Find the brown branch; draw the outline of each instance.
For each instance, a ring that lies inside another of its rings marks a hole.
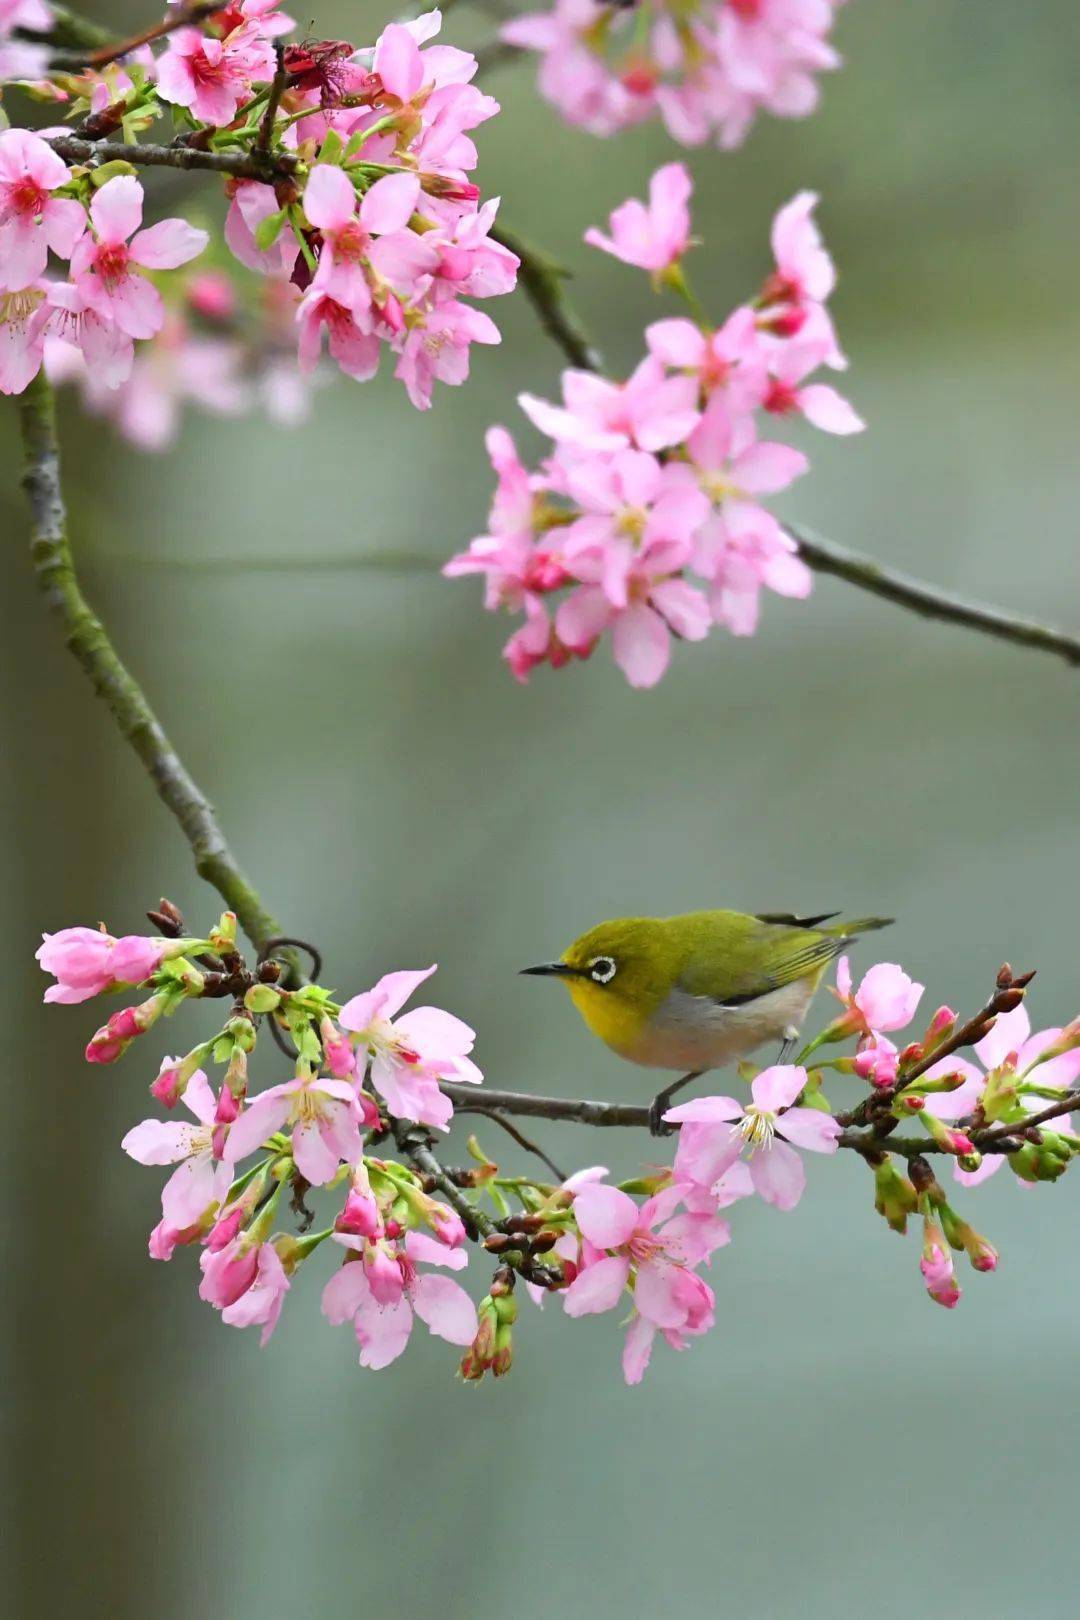
[[[458,1188],[432,1150],[430,1131],[406,1121],[394,1121],[392,1128],[397,1147],[411,1162],[442,1194],[461,1219],[471,1237],[482,1242],[493,1239],[499,1243],[499,1258],[527,1280],[547,1289],[560,1288],[564,1281],[562,1273],[538,1260],[529,1252],[527,1236],[521,1236],[521,1249],[504,1247],[506,1238],[496,1223]]]
[[[107,44],[91,50],[81,61],[83,66],[99,69],[175,31],[181,27],[197,24],[221,8],[221,0],[201,0],[201,3],[177,7],[171,16],[119,42]]]
[[[44,137],[60,156],[74,163],[105,163],[118,160],[141,166],[207,171],[235,177],[266,181],[275,175],[290,176],[296,172],[299,160],[287,153],[208,151],[185,145],[156,146],[151,144],[108,141],[94,141],[67,134]]]
[[[279,40],[275,45],[276,68],[255,144],[255,150],[265,156],[269,154],[274,127],[282,96],[289,82],[289,77],[284,64],[284,48]]]
[[[567,300],[562,284],[568,273],[547,254],[529,244],[515,233],[496,225],[490,232],[491,237],[517,256],[520,261],[520,283],[535,311],[542,327],[576,368],[599,372],[602,366],[601,357]]]

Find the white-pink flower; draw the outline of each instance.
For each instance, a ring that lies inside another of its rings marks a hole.
[[[745,1107],[732,1097],[716,1096],[698,1098],[670,1109],[663,1117],[670,1122],[713,1126],[715,1130],[717,1178],[747,1151],[750,1175],[755,1191],[769,1203],[782,1210],[790,1210],[800,1201],[805,1185],[805,1168],[795,1148],[830,1154],[835,1153],[842,1128],[830,1114],[794,1103],[807,1084],[806,1070],[798,1066],[780,1065],[762,1070],[751,1083],[751,1104]]]
[[[49,251],[66,260],[86,227],[86,215],[80,201],[51,195],[69,181],[68,167],[44,140],[26,130],[15,128],[0,131],[0,291],[20,291],[29,287],[44,274]]]
[[[452,1104],[439,1087],[439,1079],[479,1084],[483,1075],[467,1055],[475,1042],[475,1033],[459,1019],[436,1007],[419,1007],[398,1018],[394,1017],[417,988],[436,971],[434,963],[429,969],[392,972],[380,979],[374,988],[351,999],[342,1007],[338,1020],[342,1028],[353,1033],[371,1058],[370,1081],[393,1115],[446,1130],[453,1112]]]
[[[341,1163],[354,1164],[362,1157],[361,1113],[353,1085],[348,1081],[316,1076],[300,1076],[265,1091],[253,1098],[230,1129],[226,1152],[232,1164],[255,1152],[265,1140],[288,1124],[291,1128],[292,1154],[301,1175],[313,1185],[324,1185],[335,1176]]]
[[[159,291],[140,271],[176,268],[197,256],[207,245],[208,234],[175,217],[141,231],[143,188],[133,176],[121,175],[110,180],[94,194],[89,210],[94,233],[82,235],[71,255],[72,278],[87,307],[135,339],[152,337],[163,325],[164,309]]]
[[[352,1319],[360,1351],[360,1365],[379,1370],[397,1359],[405,1348],[417,1316],[432,1333],[455,1345],[471,1345],[477,1331],[476,1309],[465,1290],[452,1279],[418,1269],[420,1265],[460,1269],[468,1263],[464,1249],[450,1246],[421,1232],[409,1230],[390,1253],[383,1252],[381,1269],[375,1273],[363,1258],[349,1259],[324,1287],[321,1311],[335,1326]],[[335,1240],[361,1257],[373,1247],[366,1239],[346,1232],[335,1232]]]
[[[632,198],[614,210],[609,218],[610,236],[593,227],[585,232],[585,241],[627,263],[658,275],[678,262],[690,244],[690,217],[688,203],[693,188],[690,175],[682,163],[671,163],[655,172],[650,180],[648,205]]]
[[[196,1119],[196,1125],[148,1118],[131,1129],[122,1139],[121,1148],[142,1165],[178,1164],[162,1191],[162,1216],[167,1226],[182,1230],[192,1226],[216,1206],[223,1205],[233,1177],[232,1164],[223,1157],[229,1127],[216,1121],[216,1101],[204,1071],[198,1069],[189,1079],[182,1099]]]

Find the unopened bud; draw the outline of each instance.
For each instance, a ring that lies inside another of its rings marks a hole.
[[[256,983],[247,990],[244,997],[244,1005],[252,1014],[261,1015],[271,1012],[280,1005],[282,998],[280,992],[268,984]]]
[[[892,1230],[901,1233],[906,1231],[908,1216],[914,1213],[917,1206],[917,1197],[915,1189],[908,1177],[902,1174],[892,1159],[887,1157],[875,1169],[875,1209],[885,1219]]]

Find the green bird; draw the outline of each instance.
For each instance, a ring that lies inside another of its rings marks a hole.
[[[651,1106],[650,1123],[655,1135],[667,1133],[661,1118],[677,1091],[699,1075],[743,1057],[771,1039],[781,1041],[781,1062],[797,1036],[827,967],[863,933],[887,926],[894,919],[871,917],[833,924],[834,912],[806,918],[784,913],[745,914],[728,910],[707,910],[663,918],[622,918],[600,923],[576,940],[559,959],[522,970],[525,974],[557,976],[565,983],[587,1027],[621,1057],[644,1067],[685,1071],[683,1077],[657,1094]]]

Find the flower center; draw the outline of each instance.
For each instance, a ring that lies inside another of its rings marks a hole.
[[[24,176],[12,184],[7,190],[6,206],[0,212],[0,222],[5,222],[13,216],[30,216],[35,219],[40,216],[47,200],[47,193],[40,188],[30,176]]]
[[[776,1115],[751,1106],[746,1111],[742,1119],[733,1127],[734,1131],[742,1137],[744,1142],[755,1150],[766,1150],[771,1147],[775,1136],[776,1124]]]
[[[642,540],[648,515],[641,509],[627,506],[622,508],[615,514],[614,523],[617,532],[636,542]]]
[[[128,273],[129,252],[126,242],[99,245],[95,259],[95,266],[97,274],[108,290],[112,291],[124,280]]]

